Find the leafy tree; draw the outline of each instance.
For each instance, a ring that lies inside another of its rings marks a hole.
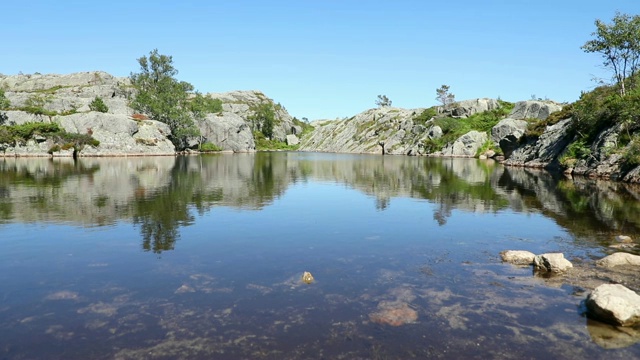
[[[186,148],[188,138],[199,136],[199,129],[195,126],[189,106],[189,94],[195,88],[189,82],[178,81],[175,77],[179,71],[173,66],[172,56],[162,55],[155,49],[149,53],[149,57],[145,56],[137,59],[140,66],[140,73],[131,73],[130,78],[132,83],[138,92],[131,105],[133,109],[145,114],[154,119],[168,124],[171,130],[170,139],[178,149]]]
[[[391,106],[392,102],[386,95],[378,95],[377,99],[375,103],[378,107],[387,107]]]
[[[596,31],[591,34],[595,38],[586,42],[582,47],[585,52],[589,53],[596,52],[602,54],[604,66],[612,70],[616,81],[620,86],[620,92],[621,96],[625,96],[627,91],[625,82],[628,78],[632,81],[631,86],[633,88],[634,76],[640,64],[640,15],[631,16],[617,12],[611,24],[607,24],[600,20],[595,20]]]
[[[254,123],[254,127],[258,127],[264,136],[269,139],[273,137],[273,131],[275,123],[275,112],[272,104],[268,102],[264,102],[252,109],[254,110],[254,115],[250,116],[250,120]]]
[[[442,85],[440,88],[436,89],[437,96],[436,99],[444,105],[446,105],[455,102],[455,95],[449,92],[450,88],[448,85]]]
[[[6,98],[4,89],[0,89],[0,110],[4,110],[8,109],[11,105],[10,101]],[[8,117],[5,113],[0,111],[0,125],[4,124],[8,118]]]
[[[104,102],[101,97],[96,96],[93,101],[89,104],[89,107],[91,111],[96,111],[104,113],[108,112],[109,110],[107,106]]]
[[[209,95],[204,96],[199,92],[196,91],[195,95],[190,101],[189,105],[190,110],[193,114],[196,119],[201,120],[205,117],[207,113],[218,113],[223,110],[222,105],[222,101],[219,99],[214,99]]]

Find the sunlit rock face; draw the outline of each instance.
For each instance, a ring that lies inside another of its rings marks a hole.
[[[586,301],[586,305],[589,310],[591,315],[597,319],[607,322],[623,326],[633,326],[640,323],[640,295],[620,284],[604,284],[597,287],[588,297]]]

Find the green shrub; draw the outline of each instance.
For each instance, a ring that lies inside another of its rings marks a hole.
[[[259,129],[265,137],[270,139],[273,135],[273,131],[276,119],[275,118],[275,112],[272,103],[268,102],[264,102],[259,105],[251,108],[251,109],[255,113],[249,117],[253,124],[254,129]]]
[[[101,97],[96,96],[92,102],[89,105],[90,110],[105,113],[107,113],[109,110],[107,106]]]
[[[294,117],[292,122],[296,125],[300,126],[302,128],[302,132],[298,135],[301,138],[306,135],[310,133],[315,129],[313,125],[309,124],[308,122],[302,121]]]
[[[210,142],[207,142],[200,144],[199,151],[206,152],[217,152],[222,151],[222,148],[221,148],[214,144]]]
[[[53,154],[55,152],[59,152],[61,149],[60,145],[56,144],[52,145],[48,151],[49,154]]]
[[[9,109],[11,105],[10,100],[6,98],[6,97],[4,89],[0,88],[0,110],[5,110]]]
[[[26,123],[19,125],[6,125],[0,126],[0,143],[13,143],[16,141],[25,141],[31,138],[35,135],[47,136],[60,131],[60,129],[58,125],[54,123]]]
[[[631,167],[635,167],[640,165],[640,136],[636,135],[631,140],[628,147],[626,149],[623,154],[623,161],[625,166]]]
[[[564,105],[562,110],[552,113],[545,119],[539,121],[531,122],[525,133],[524,139],[537,139],[545,131],[547,126],[553,125],[561,121],[569,118],[573,116],[573,102],[572,104]]]
[[[273,150],[281,150],[294,151],[298,149],[300,145],[288,145],[284,142],[276,140],[267,139],[262,132],[258,131],[254,131],[254,139],[256,144],[256,148],[258,151]]]
[[[560,164],[566,167],[571,167],[578,160],[583,159],[587,159],[592,153],[591,149],[585,139],[578,139],[570,144],[567,148],[564,154],[559,159]]]
[[[434,106],[426,109],[420,114],[415,116],[413,119],[414,123],[423,125],[428,121],[434,117],[437,116],[437,107]]]
[[[88,134],[69,133],[60,128],[57,123],[25,123],[20,125],[6,125],[0,126],[0,143],[14,144],[19,141],[23,142],[32,138],[36,135],[44,136],[45,138],[52,139],[55,143],[52,149],[58,149],[49,152],[58,151],[60,148],[67,149],[73,148],[77,150],[81,149],[86,145],[97,146],[101,143]],[[54,148],[57,144],[58,148]]]
[[[443,137],[436,139],[428,139],[423,142],[426,152],[429,153],[439,151],[448,144],[453,142],[463,135],[473,130],[483,132],[488,132],[502,119],[507,116],[514,106],[514,104],[499,100],[501,106],[493,110],[474,114],[466,118],[455,118],[445,117],[435,118],[433,122],[433,126],[438,126],[442,129]],[[423,116],[428,109],[419,116]]]
[[[489,139],[486,141],[481,145],[476,152],[476,157],[486,153],[487,151],[492,150],[497,154],[502,154],[502,152],[501,148],[494,143],[493,140]]]
[[[207,114],[219,113],[223,110],[222,105],[222,101],[219,99],[214,99],[209,95],[203,96],[198,92],[196,92],[195,96],[190,100],[189,105],[190,111],[193,113],[195,118],[199,119],[203,119]]]
[[[53,116],[58,115],[57,112],[45,109],[45,106],[52,101],[51,95],[44,96],[36,93],[32,95],[25,101],[25,105],[17,109],[35,115],[45,115],[50,117]]]

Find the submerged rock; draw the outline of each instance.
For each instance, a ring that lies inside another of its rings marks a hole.
[[[505,250],[500,253],[503,262],[505,262],[516,265],[529,265],[533,264],[535,256],[532,252],[519,250]]]
[[[310,272],[304,272],[302,276],[302,281],[306,284],[311,284],[314,280],[314,278]]]
[[[372,322],[394,326],[399,326],[414,322],[417,320],[418,316],[417,312],[406,303],[401,301],[383,301],[379,303],[377,311],[369,315],[369,317]]]
[[[547,253],[545,254],[537,255],[534,259],[534,268],[539,271],[549,272],[556,273],[560,273],[566,271],[574,266],[569,261],[565,259],[563,253]]]
[[[616,326],[589,319],[587,321],[587,329],[594,343],[605,349],[618,349],[628,347],[636,344],[640,342],[640,330],[632,328]]]
[[[604,284],[597,287],[586,299],[586,304],[590,315],[599,320],[623,326],[632,326],[640,323],[640,295],[620,284]]]
[[[596,265],[608,268],[625,265],[640,266],[640,256],[621,252],[619,252],[605,257],[597,261],[596,260]]]

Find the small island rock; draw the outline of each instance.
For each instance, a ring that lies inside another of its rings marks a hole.
[[[604,284],[597,287],[586,299],[586,305],[590,313],[593,317],[602,321],[623,326],[632,326],[640,323],[640,295],[620,284]]]
[[[565,259],[563,253],[547,253],[545,254],[537,255],[534,259],[534,266],[536,270],[541,271],[556,273],[560,273],[566,271],[574,266],[569,261]]]
[[[500,253],[503,262],[505,262],[516,265],[529,265],[533,264],[535,256],[532,252],[520,250],[505,250]]]
[[[608,268],[625,265],[640,266],[640,256],[622,252],[618,252],[611,255],[605,257],[597,261],[596,260],[596,265]]]

